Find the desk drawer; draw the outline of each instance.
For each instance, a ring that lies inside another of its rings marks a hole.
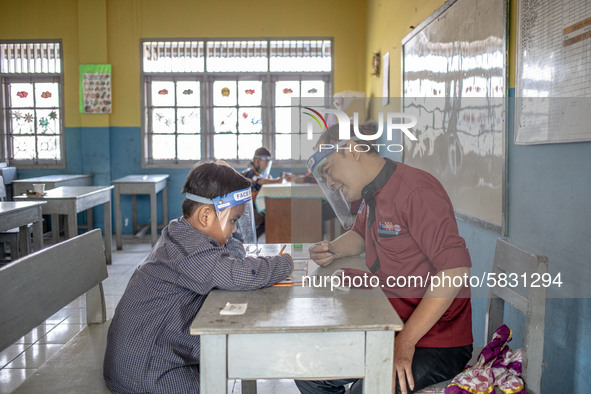
[[[316,333],[238,334],[228,336],[228,379],[240,378],[244,379],[267,378],[315,378],[319,379],[353,377],[363,377],[365,360],[365,332],[323,332]]]

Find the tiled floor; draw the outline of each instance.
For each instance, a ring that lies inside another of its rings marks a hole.
[[[76,300],[55,314],[35,329],[12,345],[0,352],[0,393],[11,393],[28,377],[34,373],[38,368],[86,325],[85,297],[81,297]],[[129,241],[124,243],[122,251],[113,251],[113,264],[108,267],[109,277],[103,283],[107,307],[108,318],[112,317],[115,308],[124,291],[128,281],[134,270],[143,260],[151,248],[150,243],[139,243]],[[299,393],[292,380],[261,380],[257,382],[258,394],[295,394]],[[241,393],[240,381],[228,381],[229,393],[237,394]]]

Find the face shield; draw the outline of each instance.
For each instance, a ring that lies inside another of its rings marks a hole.
[[[222,230],[223,234],[228,234],[228,233],[245,244],[256,244],[257,241],[251,192],[251,187],[244,189],[210,199],[192,194],[186,193],[185,197],[193,201],[214,205],[215,211]],[[241,213],[241,215],[236,221],[235,217]],[[236,226],[236,231],[234,232],[233,226]],[[231,226],[233,231],[229,231]]]
[[[335,148],[321,150],[315,153],[308,159],[307,164],[308,169],[313,175],[325,195],[327,200],[344,228],[348,231],[353,225],[356,217],[351,212],[351,204],[344,196],[341,189],[336,190],[331,187],[329,182],[331,181],[324,172],[328,157],[337,151]]]
[[[257,168],[256,170],[260,172],[260,174],[261,178],[265,179],[269,177],[273,161],[271,156],[263,155],[255,155],[254,158],[258,158],[259,159],[264,160],[268,163],[267,164],[265,169],[261,171]]]

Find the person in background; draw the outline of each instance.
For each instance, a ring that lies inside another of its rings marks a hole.
[[[450,379],[463,370],[472,353],[472,330],[470,290],[466,285],[452,285],[470,273],[471,259],[463,238],[459,234],[452,204],[443,186],[431,175],[424,171],[381,157],[371,144],[356,137],[351,129],[348,140],[338,140],[338,129],[329,130],[320,139],[326,141],[308,161],[309,168],[323,189],[333,208],[348,211],[351,201],[364,198],[351,229],[331,242],[324,241],[310,247],[310,257],[321,266],[328,266],[337,258],[365,253],[366,266],[372,274],[378,276],[381,288],[404,323],[404,329],[397,333],[393,356],[394,365],[393,378],[396,393],[411,393],[436,383]],[[362,393],[362,381],[357,378],[329,381],[295,381],[301,393],[345,393],[344,384],[352,383],[349,393]],[[388,279],[418,277],[424,279],[405,287],[390,286]],[[435,276],[451,278],[446,285],[431,289],[429,279]],[[374,134],[359,127],[362,134]]]
[[[185,196],[182,206],[183,216],[170,222],[144,262],[135,270],[115,311],[108,333],[103,372],[108,388],[117,393],[199,393],[200,349],[200,338],[189,334],[190,326],[210,291],[215,288],[238,291],[251,290],[269,286],[286,278],[293,271],[293,261],[289,255],[247,257],[242,243],[231,237],[241,223],[241,229],[250,229],[253,239],[251,185],[249,181],[224,162],[203,162],[191,168],[182,190]]]
[[[253,197],[253,202],[263,185],[268,184],[277,184],[283,182],[284,176],[275,179],[270,177],[270,172],[272,165],[272,157],[270,152],[266,147],[261,147],[255,150],[253,158],[249,166],[249,168],[242,172],[242,175],[251,180],[251,185]],[[257,237],[261,236],[265,230],[265,216],[264,212],[259,212],[255,208],[255,224]],[[291,178],[287,172],[285,178],[288,182]]]

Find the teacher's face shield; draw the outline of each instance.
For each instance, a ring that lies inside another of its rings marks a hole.
[[[192,194],[186,193],[185,197],[191,200],[202,203],[213,205],[222,231],[227,240],[233,236],[245,244],[256,244],[257,240],[255,227],[253,206],[251,192],[251,187],[240,190],[225,195],[210,199]]]
[[[325,195],[327,200],[344,228],[348,230],[354,225],[355,217],[351,212],[351,204],[345,197],[342,190],[342,185],[334,181],[331,177],[332,172],[335,168],[331,168],[334,158],[335,148],[321,150],[313,154],[307,161],[307,166]]]
[[[265,179],[269,177],[273,162],[272,158],[271,156],[261,155],[256,155],[253,157],[261,160],[265,162],[266,164],[265,168],[256,168],[257,172],[259,172],[261,177],[261,178]]]

